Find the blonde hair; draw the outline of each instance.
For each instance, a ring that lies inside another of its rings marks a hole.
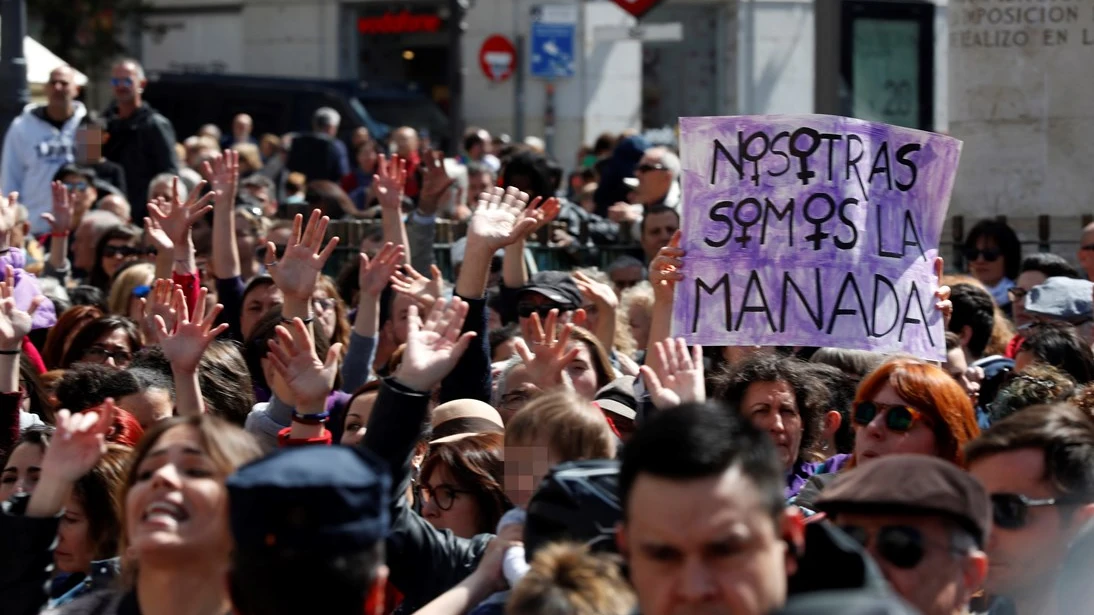
[[[505,446],[530,446],[538,443],[541,437],[545,438],[547,447],[557,456],[556,462],[574,461],[588,459],[609,459],[615,457],[615,439],[605,417],[597,408],[568,387],[551,392],[533,400],[515,414],[505,426]]]
[[[155,266],[149,263],[139,263],[127,267],[116,275],[110,289],[108,301],[109,313],[129,317],[129,303],[134,290],[140,286],[151,286],[155,279]]]
[[[237,143],[230,148],[234,150],[239,154],[241,162],[245,162],[249,167],[249,172],[254,172],[263,168],[260,152],[257,145],[250,143]]]
[[[547,546],[537,552],[527,573],[514,587],[506,605],[505,615],[629,615],[636,607],[637,599],[632,589],[624,578],[617,557],[601,553],[590,553],[586,546],[570,543],[555,543]]]
[[[632,307],[637,307],[644,311],[652,321],[654,297],[653,288],[649,281],[644,280],[626,289],[620,295],[620,306],[617,312],[617,330],[621,329],[625,330],[632,346],[629,351],[617,344],[617,350],[633,356],[636,351],[647,349],[638,347],[639,340],[635,339],[631,330],[629,313]],[[648,347],[649,340],[645,340]]]

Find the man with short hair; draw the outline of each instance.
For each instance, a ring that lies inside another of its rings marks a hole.
[[[492,141],[489,132],[482,128],[473,126],[468,128],[465,133],[463,143],[465,154],[462,161],[466,164],[474,162],[486,165],[493,173],[497,173],[500,169],[501,164],[499,159],[491,153]]]
[[[220,141],[221,149],[229,149],[236,144],[249,143],[257,145],[257,141],[252,137],[253,125],[253,120],[249,114],[242,113],[237,115],[233,118],[232,127],[232,133],[223,137]]]
[[[635,168],[635,174],[638,184],[631,196],[630,203],[617,203],[609,208],[609,219],[618,222],[636,222],[654,206],[667,206],[675,209],[679,208],[680,194],[679,179],[681,172],[681,163],[679,157],[666,147],[659,146],[646,149]]]
[[[1060,256],[1049,253],[1038,253],[1028,256],[1023,259],[1018,276],[1013,287],[1008,290],[1008,294],[1011,304],[1014,323],[1019,329],[1033,321],[1025,310],[1025,299],[1028,293],[1035,287],[1045,282],[1048,278],[1055,277],[1078,278],[1079,274],[1069,263]]]
[[[1001,385],[1004,375],[1014,368],[1014,360],[1000,355],[984,356],[994,328],[996,307],[991,295],[982,287],[967,283],[952,284],[950,299],[954,309],[947,329],[959,337],[961,347],[976,378],[980,379],[979,398],[977,404],[978,422],[983,429],[990,423],[987,408]]]
[[[1088,520],[1094,517],[1094,423],[1083,411],[1066,404],[1026,408],[998,422],[966,446],[966,459],[970,473],[985,487],[991,499],[994,523],[988,548],[990,567],[985,589],[989,595],[1010,600],[1016,615],[1033,615],[1052,612],[1055,583],[1071,541]]]
[[[984,552],[991,525],[991,505],[984,489],[975,479],[948,461],[925,455],[894,455],[879,459],[869,465],[851,469],[838,475],[815,502],[817,510],[828,514],[828,519],[868,550],[896,592],[926,615],[963,615],[987,576],[988,559]]]
[[[249,176],[241,181],[241,187],[261,204],[263,215],[272,218],[276,217],[278,208],[278,202],[276,198],[276,188],[272,180],[264,175],[255,173]]]
[[[125,197],[119,194],[108,194],[95,203],[98,210],[106,211],[114,214],[127,223],[131,222],[131,207]]]
[[[147,216],[148,186],[154,177],[162,173],[177,174],[179,167],[175,148],[176,140],[175,131],[170,121],[143,101],[142,95],[147,82],[143,68],[135,59],[123,59],[113,66],[111,80],[115,101],[104,113],[107,128],[102,150],[103,157],[122,166],[125,173],[127,188],[126,196],[132,208],[132,216],[141,221]]]
[[[99,197],[94,172],[88,168],[70,164],[66,164],[59,169],[53,180],[61,182],[69,195],[69,199],[72,209],[72,227],[78,226],[82,218],[92,207]]]
[[[404,191],[407,196],[416,200],[420,192],[420,181],[418,175],[418,169],[421,164],[420,148],[421,144],[418,132],[410,126],[402,126],[392,132],[392,141],[395,146],[395,153],[406,162],[407,172],[407,179]]]
[[[4,195],[14,192],[20,192],[20,201],[27,206],[33,231],[39,233],[49,231],[48,225],[40,216],[52,210],[52,200],[50,183],[60,167],[75,160],[75,142],[77,130],[87,111],[83,104],[75,100],[79,93],[74,69],[63,65],[51,71],[46,89],[47,105],[28,105],[20,116],[13,121],[4,138],[0,171],[0,183]]]
[[[389,498],[390,478],[386,465],[368,450],[347,447],[304,446],[262,458],[238,469],[227,481],[233,547],[227,583],[235,612],[244,615],[292,615],[318,611],[330,615],[375,615],[384,604],[384,587],[389,573],[384,563],[384,542],[390,526]],[[319,592],[302,591],[306,586]]]
[[[616,258],[607,268],[607,272],[617,296],[621,296],[623,291],[638,284],[646,279],[647,270],[644,264],[635,257],[628,255],[623,255]]]
[[[1080,245],[1077,252],[1077,258],[1083,271],[1088,279],[1094,281],[1094,223],[1090,223],[1083,228],[1080,240]]]
[[[800,513],[784,505],[785,474],[770,438],[725,408],[703,404],[690,404],[654,414],[632,437],[624,449],[619,484],[624,516],[616,535],[617,546],[626,559],[642,615],[670,615],[690,613],[764,615],[784,605],[788,593],[788,574],[794,574],[797,564],[794,553],[803,549],[804,529]]]
[[[679,228],[680,222],[680,217],[677,211],[665,205],[656,205],[648,210],[641,220],[640,225],[640,243],[647,263],[651,262],[661,248],[668,245],[672,237]]]
[[[328,107],[323,107],[316,110],[312,119],[312,132],[298,135],[292,139],[286,166],[289,171],[302,173],[308,181],[323,180],[338,182],[349,172],[348,155],[344,155],[344,144],[341,151],[338,146],[337,134],[341,119],[337,111]]]

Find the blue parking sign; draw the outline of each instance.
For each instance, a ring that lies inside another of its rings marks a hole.
[[[530,63],[529,72],[532,77],[551,79],[571,77],[575,74],[575,43],[576,25],[574,20],[558,17],[567,15],[570,11],[552,11],[546,6],[533,11],[530,40]]]

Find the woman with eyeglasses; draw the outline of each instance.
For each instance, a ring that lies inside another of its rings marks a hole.
[[[419,491],[422,516],[437,529],[450,530],[458,537],[471,538],[475,535],[494,532],[501,517],[511,506],[503,490],[504,466],[502,451],[504,437],[500,434],[458,434],[435,441],[420,470]]]
[[[130,225],[119,225],[106,230],[96,246],[95,263],[89,275],[87,283],[109,293],[113,277],[120,267],[126,262],[136,260],[147,251],[141,247],[141,231],[138,227]]]
[[[311,302],[317,332],[324,336],[331,344],[341,343],[343,358],[349,346],[351,326],[347,314],[346,306],[339,293],[333,281],[329,276],[321,275],[318,280]]]
[[[969,273],[987,287],[997,305],[1009,313],[1010,299],[1007,292],[1015,286],[1022,260],[1022,248],[1016,233],[1005,222],[988,219],[979,222],[971,229],[965,239],[963,253]]]
[[[67,369],[76,363],[81,362],[104,364],[121,368],[128,366],[133,356],[141,347],[141,337],[136,323],[122,316],[108,315],[88,323],[72,340],[62,360],[61,367]]]

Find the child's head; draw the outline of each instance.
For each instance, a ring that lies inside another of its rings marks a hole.
[[[505,493],[516,506],[525,507],[535,489],[551,467],[563,462],[588,459],[613,458],[615,454],[615,439],[602,413],[591,404],[569,389],[561,389],[542,396],[529,403],[512,417],[505,428]]]

